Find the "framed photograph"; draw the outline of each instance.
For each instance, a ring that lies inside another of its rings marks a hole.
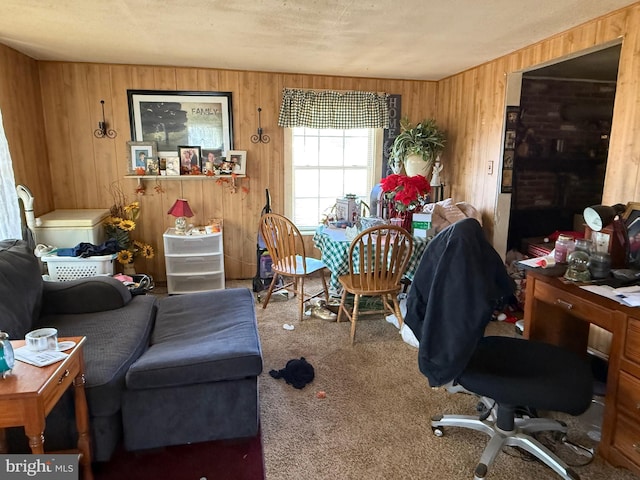
[[[520,107],[516,106],[506,106],[506,121],[507,129],[511,129],[515,128],[518,122],[520,111]]]
[[[627,203],[626,209],[622,217],[625,223],[628,245],[628,255],[629,267],[635,269],[640,268],[640,203],[634,202]]]
[[[226,158],[226,163],[228,164],[225,168],[221,168],[221,170],[230,170],[230,173],[234,173],[240,175],[246,175],[246,151],[231,150],[227,151]]]
[[[158,151],[161,156],[176,156],[179,145],[198,145],[204,149],[227,151],[233,148],[231,92],[202,92],[139,90],[127,90],[132,141],[156,141]]]
[[[159,164],[159,162],[157,158],[148,158],[147,160],[146,173],[148,175],[156,175],[154,176],[160,175]]]
[[[180,160],[180,175],[202,174],[201,153],[201,148],[198,146],[178,146],[178,156]]]
[[[176,156],[166,157],[165,164],[166,162],[166,176],[180,176],[180,158]]]
[[[214,174],[219,171],[222,163],[223,155],[222,150],[216,149],[202,149],[202,170],[204,175],[210,174]]]
[[[505,144],[504,148],[507,149],[515,149],[516,137],[516,131],[514,130],[507,130],[505,136]]]
[[[640,203],[636,202],[629,202],[626,206],[625,212],[622,214],[622,218],[625,220],[625,224],[628,226],[630,222],[631,222],[640,216]]]
[[[156,142],[146,142],[130,141],[126,143],[129,147],[129,156],[130,172],[136,174],[147,174],[148,160],[157,160],[157,146]],[[159,173],[154,174],[159,176]]]
[[[513,169],[514,167],[514,163],[515,151],[513,150],[506,150],[504,151],[503,160],[503,168],[506,169]]]
[[[590,238],[592,242],[593,248],[595,252],[609,253],[610,249],[610,234],[605,232],[599,231],[593,231]]]

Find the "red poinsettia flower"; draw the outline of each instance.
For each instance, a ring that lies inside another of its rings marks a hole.
[[[421,204],[425,199],[430,190],[430,185],[424,176],[418,175],[410,177],[405,175],[392,174],[381,181],[381,187],[387,198],[394,202],[394,207],[396,211],[413,210]]]

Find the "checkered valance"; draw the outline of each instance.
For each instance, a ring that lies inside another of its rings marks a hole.
[[[333,91],[320,91],[293,89],[284,88],[278,126],[285,127],[334,128],[338,129],[359,128],[389,128],[389,122],[388,93],[383,93],[352,91],[343,92]]]

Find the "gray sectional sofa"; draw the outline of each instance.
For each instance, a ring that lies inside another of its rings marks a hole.
[[[259,431],[257,378],[263,367],[252,293],[247,289],[231,289],[160,298],[150,295],[132,295],[122,283],[110,277],[96,277],[65,282],[46,282],[42,280],[39,261],[22,240],[0,240],[0,330],[7,332],[11,339],[22,339],[28,331],[43,327],[56,327],[60,336],[87,336],[84,352],[87,399],[90,417],[94,461],[107,461],[121,441],[130,450],[219,439],[253,436]],[[73,447],[76,437],[72,396],[69,391],[47,418],[45,434],[45,450]],[[10,451],[29,452],[22,428],[9,431]]]

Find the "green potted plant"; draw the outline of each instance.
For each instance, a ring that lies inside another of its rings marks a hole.
[[[400,121],[401,132],[395,139],[390,151],[391,169],[398,174],[403,166],[407,175],[412,176],[418,174],[427,176],[436,159],[444,148],[446,139],[444,132],[439,129],[434,119],[425,119],[413,126],[406,117]]]

